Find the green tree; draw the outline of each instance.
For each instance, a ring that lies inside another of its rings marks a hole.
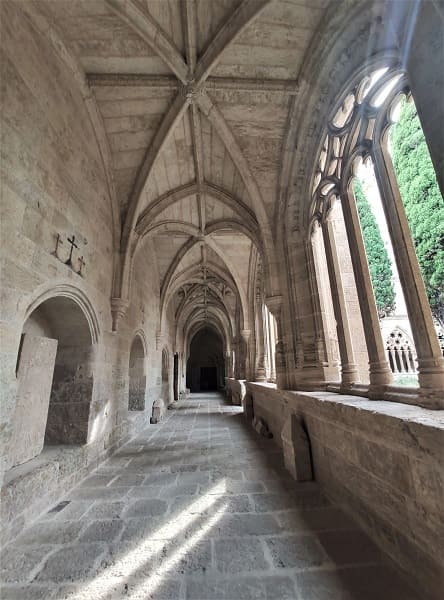
[[[375,217],[359,180],[355,178],[354,185],[354,192],[365,246],[378,313],[380,317],[388,316],[392,313],[395,307],[395,296],[392,278],[391,262],[381,236]]]
[[[398,123],[392,127],[391,136],[393,163],[417,255],[433,315],[444,328],[444,202],[440,192],[420,122],[413,101],[408,102],[404,100],[402,104]]]

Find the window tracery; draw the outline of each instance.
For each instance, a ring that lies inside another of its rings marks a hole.
[[[416,401],[426,406],[433,405],[431,389],[439,389],[444,376],[444,366],[420,269],[391,157],[389,131],[397,119],[401,98],[410,100],[412,96],[406,73],[398,68],[388,57],[385,65],[364,76],[357,77],[334,107],[325,128],[312,181],[311,198],[305,224],[308,237],[316,221],[323,226],[324,235],[332,208],[337,203],[342,205],[345,224],[350,246],[355,280],[369,359],[369,396],[378,395],[386,388],[390,400],[389,388],[393,381],[392,372],[415,372],[417,367],[420,392],[408,392],[416,395]],[[357,209],[353,183],[358,174],[358,167],[363,162],[373,164],[375,182],[378,190],[390,240],[409,317],[412,327],[413,339],[408,345],[397,332],[390,346],[382,339],[360,221]],[[347,334],[343,333],[341,362],[353,360],[353,353],[347,352]],[[347,317],[343,307],[344,299],[336,298],[335,314]],[[330,269],[330,284],[342,292],[335,282],[338,274]]]
[[[393,373],[416,373],[416,368],[415,364],[416,358],[416,353],[412,342],[404,332],[398,328],[397,328],[391,332],[386,341],[386,348],[390,366]]]

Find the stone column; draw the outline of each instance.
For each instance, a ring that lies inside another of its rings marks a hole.
[[[264,337],[264,356],[265,368],[267,379],[271,376],[271,367],[270,346],[269,335],[268,314],[267,309],[265,303],[262,306],[262,318]]]
[[[282,328],[282,309],[283,299],[281,295],[278,296],[271,296],[266,298],[266,303],[271,313],[274,317],[276,322],[277,334],[275,357],[276,369],[276,384],[279,389],[286,389],[286,377],[285,354],[283,343]]]
[[[244,367],[245,368],[243,348],[242,338],[238,335],[235,340],[233,346],[234,344],[236,359],[235,358],[234,379],[245,379]]]
[[[358,371],[355,362],[352,340],[349,325],[349,320],[343,286],[337,250],[335,241],[333,223],[329,217],[322,225],[327,266],[329,277],[335,318],[336,320],[338,340],[341,360],[341,387],[345,391],[354,383],[359,381]]]
[[[232,377],[232,360],[231,351],[226,351],[225,354],[225,369],[224,373],[226,378],[228,378]]]
[[[245,349],[243,358],[244,360],[244,372],[245,370],[244,378],[250,381],[251,377],[250,352],[249,351],[249,341],[251,334],[251,330],[247,329],[243,329],[241,332],[242,339],[244,343],[244,347]]]
[[[256,296],[255,325],[256,329],[256,347],[255,381],[266,381],[265,356],[264,329],[264,325],[262,305],[262,296],[258,293]]]
[[[393,379],[391,371],[387,361],[381,334],[379,319],[376,306],[359,218],[354,196],[351,189],[342,201],[342,209],[349,245],[358,296],[369,360],[369,398],[380,399],[387,385],[391,384]]]
[[[305,253],[308,269],[308,274],[311,302],[313,314],[313,318],[315,327],[315,338],[314,343],[316,355],[316,361],[322,369],[327,366],[328,362],[327,351],[325,337],[325,331],[323,325],[321,311],[321,306],[318,287],[316,279],[316,272],[314,250],[312,240],[306,240],[304,244]]]
[[[417,259],[415,250],[392,162],[387,150],[381,145],[375,145],[373,152],[375,176],[378,184],[388,228],[392,242],[393,250],[403,291],[417,354],[418,376],[420,387],[421,405],[428,408],[444,408],[443,392],[444,388],[444,361],[438,341],[424,284]]]
[[[268,311],[267,331],[268,335],[269,344],[270,370],[270,379],[274,382],[276,382],[276,365],[275,354],[276,350],[275,329],[275,321],[273,315]]]

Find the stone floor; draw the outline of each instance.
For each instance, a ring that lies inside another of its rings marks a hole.
[[[52,599],[105,600],[116,598],[194,600],[290,599],[309,600],[412,600],[417,598],[387,565],[375,547],[362,532],[321,494],[315,483],[295,484],[283,469],[279,451],[273,442],[259,437],[245,422],[239,408],[227,404],[219,395],[193,395],[190,400],[178,403],[163,424],[150,427],[126,445],[4,550],[1,558],[2,600]]]

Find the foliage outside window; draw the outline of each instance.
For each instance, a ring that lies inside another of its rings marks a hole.
[[[392,273],[391,262],[386,249],[377,223],[361,184],[360,180],[354,179],[354,192],[368,261],[372,284],[374,290],[377,309],[380,318],[386,317],[393,313],[395,306],[395,294],[392,279],[393,275]]]
[[[391,139],[393,163],[405,209],[432,312],[442,327],[444,327],[444,202],[437,183],[434,169],[414,103],[403,100],[399,120],[391,129]]]

